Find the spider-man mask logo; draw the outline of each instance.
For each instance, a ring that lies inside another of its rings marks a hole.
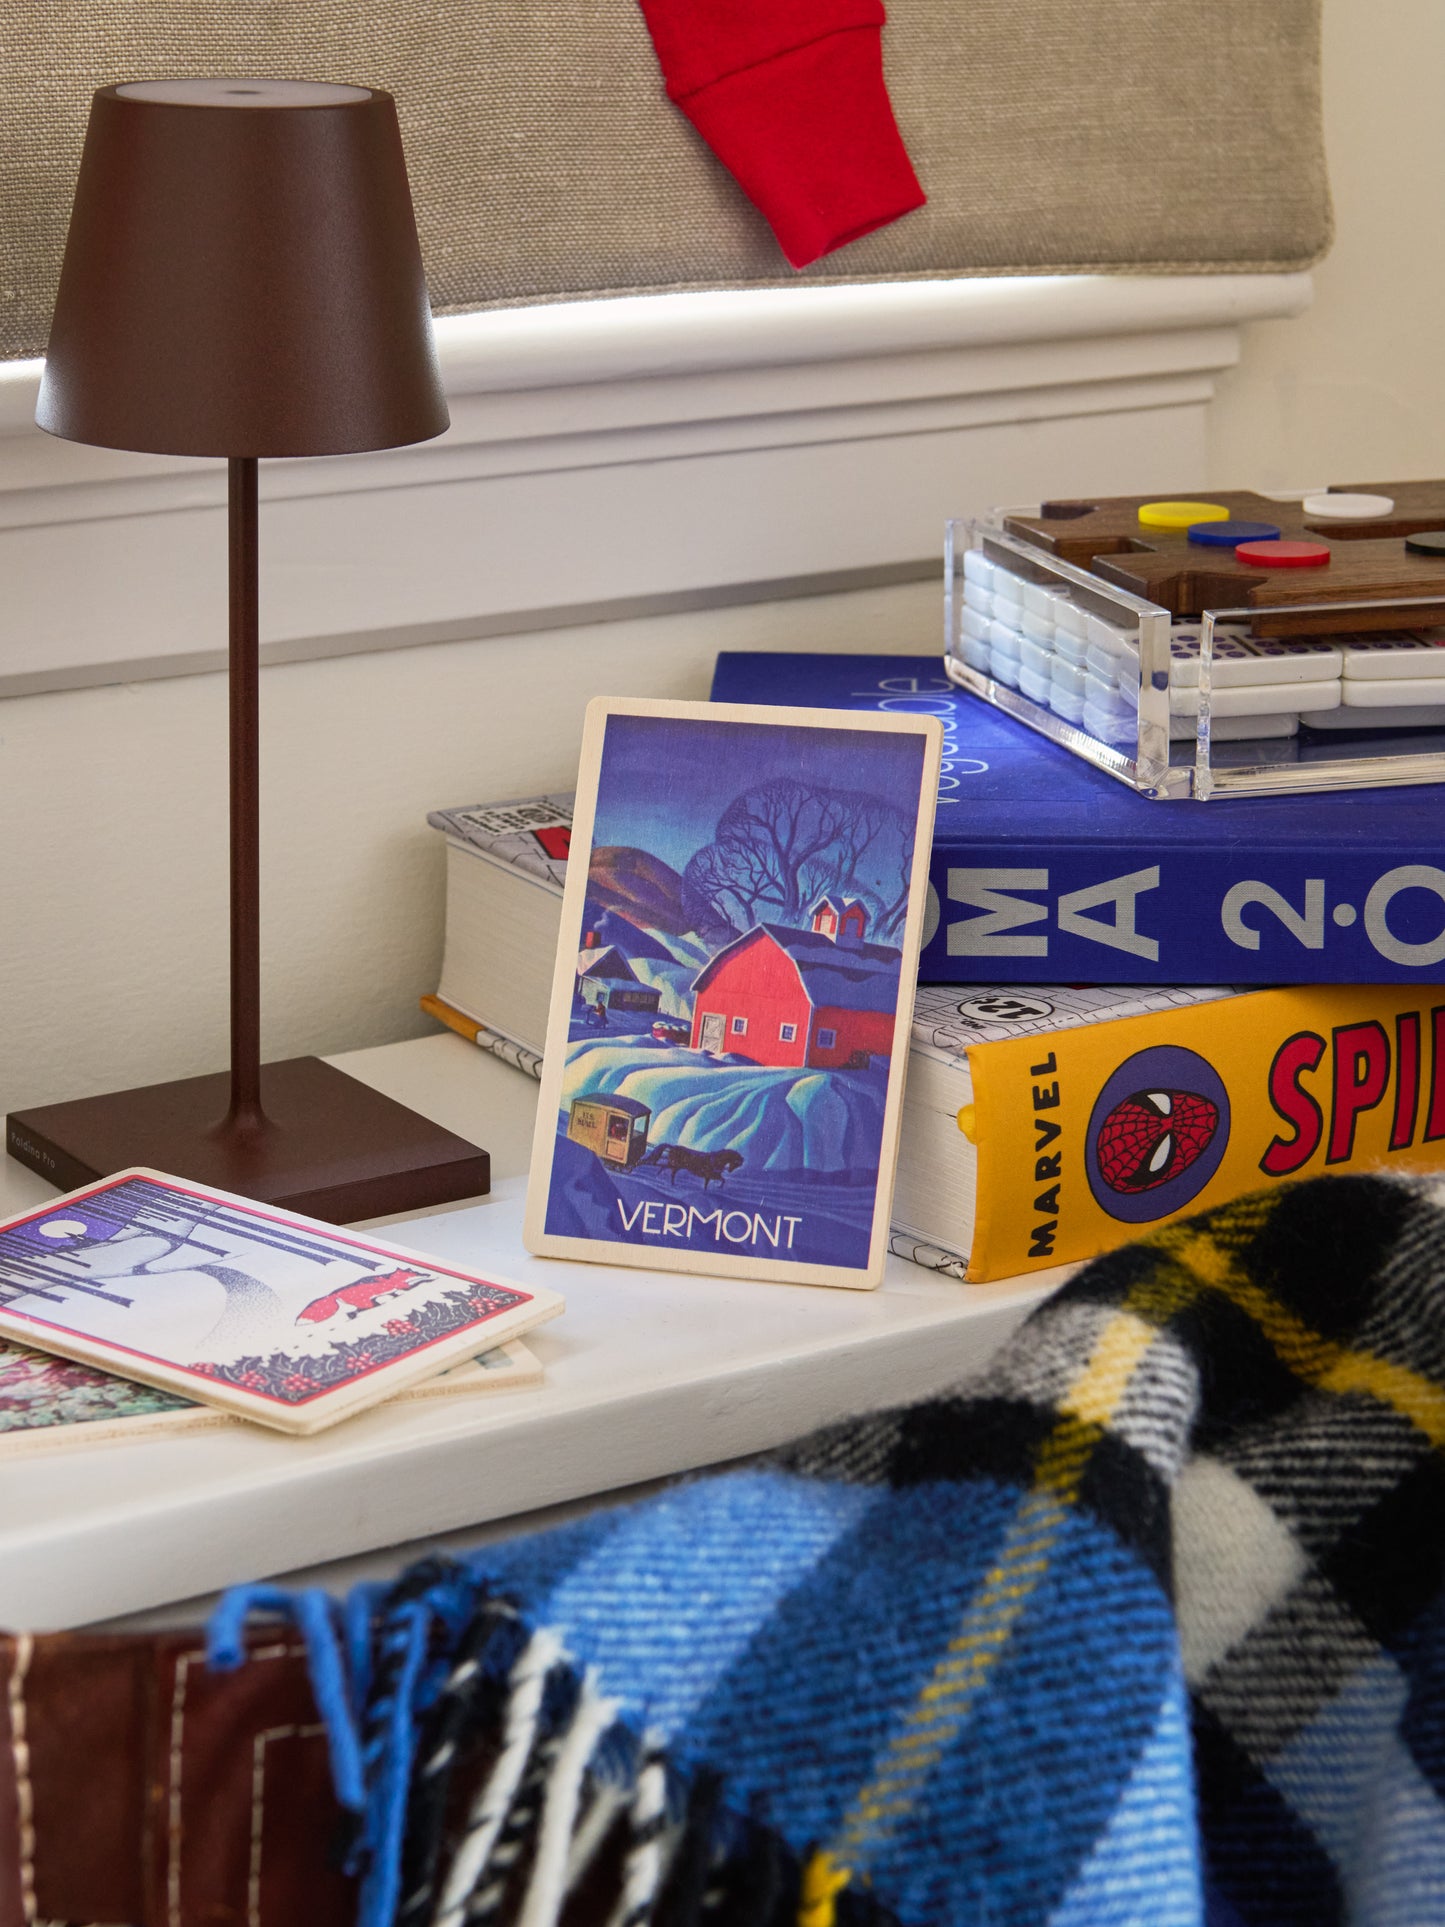
[[[1139,1224],[1162,1218],[1182,1209],[1200,1194],[1218,1167],[1227,1144],[1230,1114],[1227,1092],[1215,1069],[1199,1054],[1175,1046],[1161,1046],[1137,1053],[1114,1071],[1096,1100],[1089,1121],[1085,1164],[1094,1198],[1112,1217]]]
[[[1105,1118],[1096,1139],[1100,1175],[1111,1189],[1134,1194],[1164,1184],[1192,1165],[1212,1141],[1220,1116],[1216,1104],[1189,1091],[1139,1091],[1119,1101]]]

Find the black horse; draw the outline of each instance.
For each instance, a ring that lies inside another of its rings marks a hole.
[[[745,1160],[737,1150],[697,1151],[677,1144],[663,1143],[652,1147],[642,1161],[671,1172],[671,1183],[675,1186],[679,1172],[689,1172],[701,1179],[705,1190],[715,1181],[721,1183],[729,1173],[740,1168]]]

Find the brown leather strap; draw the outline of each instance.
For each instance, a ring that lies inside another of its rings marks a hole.
[[[0,1927],[30,1927],[37,1921],[124,1922],[137,1927],[340,1927],[355,1915],[355,1886],[327,1865],[339,1815],[330,1784],[326,1747],[298,1643],[283,1634],[260,1634],[239,1673],[208,1672],[197,1632],[147,1636],[0,1636]]]

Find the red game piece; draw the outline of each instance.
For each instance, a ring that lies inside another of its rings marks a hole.
[[[1332,557],[1328,545],[1304,540],[1274,540],[1263,542],[1252,542],[1239,545],[1234,552],[1238,560],[1244,564],[1266,568],[1309,568],[1327,565]]]

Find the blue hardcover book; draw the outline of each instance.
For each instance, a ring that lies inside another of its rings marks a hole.
[[[1439,785],[1236,800],[1154,802],[1141,796],[948,681],[937,658],[736,652],[719,655],[712,690],[713,700],[932,714],[943,721],[945,738],[921,976],[932,982],[1255,983],[1445,981],[1445,788]]]

